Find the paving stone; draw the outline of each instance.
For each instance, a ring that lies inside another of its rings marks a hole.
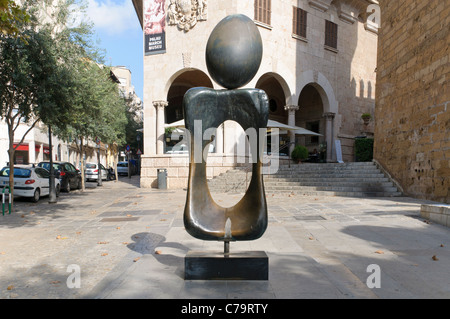
[[[136,176],[130,181],[107,182],[101,187],[89,188],[81,198],[79,191],[61,195],[57,204],[50,205],[43,199],[36,205],[18,201],[14,214],[0,218],[0,298],[136,298],[167,299],[199,298],[241,299],[252,298],[267,299],[330,298],[342,299],[355,298],[450,298],[450,229],[441,225],[425,222],[420,216],[421,201],[405,197],[385,198],[360,198],[329,196],[292,196],[281,194],[267,196],[269,211],[269,226],[264,236],[256,241],[231,243],[231,251],[263,250],[269,255],[269,280],[255,283],[247,281],[208,281],[196,282],[184,280],[184,256],[189,250],[223,252],[223,243],[202,241],[192,237],[184,230],[183,215],[186,192],[182,190],[163,192],[156,190],[139,188]],[[68,289],[66,282],[68,265],[78,265],[81,270],[81,289]],[[365,284],[368,277],[367,266],[377,264],[381,269],[381,289],[371,289]],[[217,192],[216,197],[224,206],[236,200],[235,196]],[[108,218],[122,218],[111,222],[101,221]],[[137,219],[131,222],[127,214]]]

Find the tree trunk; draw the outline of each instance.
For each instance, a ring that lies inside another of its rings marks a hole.
[[[82,190],[84,193],[85,189],[85,171],[84,154],[83,139],[81,136],[80,142],[80,146],[79,150],[80,150],[81,167],[80,167],[82,179]]]
[[[49,180],[49,203],[56,203],[57,201],[55,180],[55,176],[53,164],[53,153],[52,136],[51,125],[48,126],[49,142],[50,159]]]
[[[115,182],[119,181],[118,180],[118,176],[117,167],[117,160],[116,158],[114,162],[114,166]]]
[[[15,151],[14,146],[14,132],[13,127],[8,121],[9,148],[8,152],[9,158],[9,184],[11,196],[11,204],[10,206],[12,211],[14,210],[13,206],[14,202],[14,155]]]

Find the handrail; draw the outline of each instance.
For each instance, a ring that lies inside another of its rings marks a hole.
[[[295,142],[288,142],[279,147],[277,152],[276,154],[280,155],[280,151],[284,150],[284,149],[288,148],[292,145],[295,145]],[[291,156],[288,153],[289,168],[290,166],[291,160]],[[268,155],[269,159],[270,157],[273,153],[272,151],[270,156]]]

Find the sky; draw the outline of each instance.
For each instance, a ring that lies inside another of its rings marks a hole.
[[[106,51],[105,54],[105,64],[109,66],[124,66],[131,70],[132,84],[135,88],[136,93],[139,98],[143,100],[143,35],[141,27],[133,5],[131,0],[87,0],[88,7],[86,10],[87,18],[94,23],[95,38],[98,40],[97,47]]]

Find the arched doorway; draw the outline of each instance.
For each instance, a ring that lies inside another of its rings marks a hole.
[[[288,124],[288,113],[285,109],[287,97],[290,96],[289,88],[283,78],[277,74],[273,73],[266,73],[256,82],[256,88],[264,90],[268,96],[269,102],[269,119],[285,124]],[[270,137],[267,140],[267,152],[274,152],[278,151],[280,155],[288,155],[289,151],[289,137],[287,132],[281,132],[280,137],[279,144],[280,150],[272,150],[271,141]]]
[[[168,90],[167,99],[168,104],[165,108],[165,123],[168,124],[174,123],[183,119],[183,113],[182,104],[185,93],[190,89],[196,87],[204,87],[213,88],[212,80],[202,71],[195,69],[189,69],[183,71],[174,78]],[[175,147],[176,145],[180,146],[183,141],[185,133],[179,129],[173,128],[166,129],[164,141],[165,146],[164,151],[165,153],[180,152],[187,152],[187,147],[183,147],[180,149]]]
[[[299,108],[296,114],[296,126],[302,127],[314,132],[321,134],[323,136],[310,136],[296,135],[296,144],[303,145],[307,148],[310,153],[312,153],[316,151],[320,153],[318,158],[322,161],[326,161],[326,148],[325,144],[326,138],[326,120],[324,117],[324,104],[320,93],[314,84],[308,84],[301,91],[298,102]]]
[[[287,85],[284,81],[279,75],[272,73],[266,73],[258,80],[256,84],[256,88],[260,89],[265,91],[269,98],[269,118],[272,120],[278,121],[282,123],[287,123],[287,114],[285,111],[284,107],[286,104],[286,98],[290,95]]]
[[[183,97],[187,90],[194,87],[206,87],[213,88],[212,82],[208,76],[203,72],[199,70],[186,70],[175,78],[172,83],[168,91],[167,97],[168,105],[165,109],[165,123],[172,123],[177,121],[183,119],[183,114],[182,105]]]

